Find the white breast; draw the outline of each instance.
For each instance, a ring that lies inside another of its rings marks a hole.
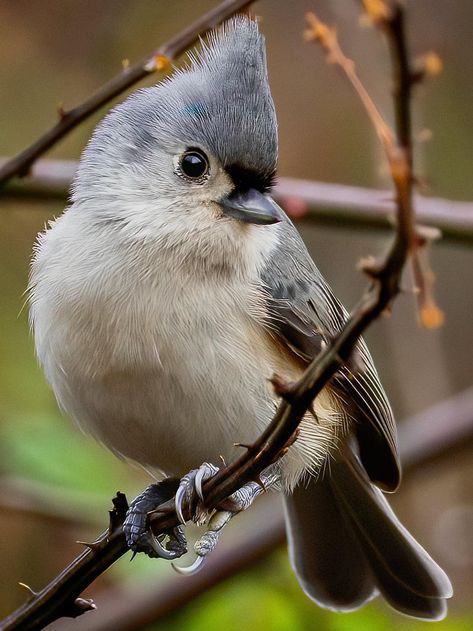
[[[110,226],[92,233],[79,214],[68,211],[40,238],[32,271],[31,287],[32,297],[31,315],[38,356],[62,409],[117,453],[170,475],[181,476],[206,460],[220,465],[220,455],[228,462],[240,453],[233,443],[251,443],[261,432],[274,414],[275,402],[269,379],[275,371],[295,379],[293,367],[285,366],[263,327],[264,301],[257,287],[258,267],[251,259],[262,261],[277,241],[277,232],[257,233],[247,239],[245,271],[219,279],[186,272],[177,260],[147,244],[120,246],[111,237]],[[306,420],[301,436],[286,458],[287,484],[293,485],[305,467],[317,468],[323,460],[334,429],[340,420],[327,395],[318,398],[318,423]]]
[[[205,460],[219,461],[219,454],[228,459],[235,455],[234,442],[251,442],[271,418],[274,406],[268,380],[274,370],[261,342],[262,330],[257,321],[263,309],[260,295],[241,277],[220,283],[176,273],[176,266],[143,248],[139,257],[130,249],[110,249],[106,239],[77,238],[77,230],[87,230],[70,210],[41,238],[33,268],[31,313],[38,355],[61,407],[79,423],[114,450],[142,464],[159,468],[169,474],[182,475]]]

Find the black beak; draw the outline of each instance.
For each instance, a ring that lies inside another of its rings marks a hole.
[[[284,213],[276,203],[269,197],[267,197],[256,189],[250,189],[243,193],[233,193],[219,202],[223,210],[224,214],[231,217],[246,223],[258,224],[262,225],[275,223],[284,219]]]

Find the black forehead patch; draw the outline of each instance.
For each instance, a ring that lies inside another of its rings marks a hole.
[[[274,185],[276,178],[276,171],[258,171],[260,170],[246,168],[238,164],[232,164],[225,167],[227,173],[235,185],[235,189],[239,192],[245,192],[251,189],[255,189],[262,193],[269,192]]]

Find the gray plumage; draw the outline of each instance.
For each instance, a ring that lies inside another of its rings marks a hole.
[[[347,315],[313,263],[293,225],[268,195],[277,162],[276,118],[268,84],[263,40],[256,23],[238,16],[216,32],[189,65],[158,86],[139,91],[113,110],[98,127],[82,156],[69,208],[38,239],[31,274],[31,317],[37,353],[61,408],[119,455],[178,478],[207,461],[219,466],[221,455],[229,462],[239,454],[234,442],[252,443],[272,418],[277,402],[268,380],[274,372],[295,380],[311,357],[339,331]],[[432,619],[442,617],[451,590],[447,577],[394,517],[377,486],[393,491],[400,481],[394,418],[366,346],[360,341],[355,359],[344,367],[313,403],[318,418],[304,417],[299,438],[278,465],[284,492],[291,559],[303,589],[321,605],[340,610],[354,609],[380,591],[394,607],[406,613]]]
[[[287,219],[281,226],[281,241],[278,250],[273,252],[262,275],[262,279],[270,294],[268,309],[273,325],[281,336],[306,363],[320,352],[322,343],[327,343],[339,333],[347,317],[347,313],[321,275],[311,258],[293,224]],[[346,413],[356,422],[352,430],[357,434],[362,460],[372,479],[386,490],[394,491],[400,482],[400,468],[397,449],[396,426],[390,406],[365,343],[361,340],[357,347],[356,358],[359,366],[352,368],[349,363],[341,370],[333,381],[333,386],[345,403]]]
[[[374,484],[391,491],[397,488],[400,478],[396,428],[391,409],[365,343],[360,341],[357,350],[359,356],[356,367],[345,366],[333,380],[333,387],[341,393],[347,415],[350,419],[350,433],[355,442],[345,439],[345,445],[336,453],[326,472],[306,485],[299,485],[292,494],[285,495],[286,518],[291,562],[305,592],[321,605],[339,611],[352,611],[381,592],[392,606],[406,614],[427,619],[440,619],[446,615],[446,597],[451,596],[451,586],[445,574],[399,522]],[[336,298],[313,262],[292,223],[288,220],[281,225],[282,237],[279,248],[268,260],[262,278],[269,293],[268,306],[273,330],[307,363],[329,340],[339,332],[347,317],[347,312]]]

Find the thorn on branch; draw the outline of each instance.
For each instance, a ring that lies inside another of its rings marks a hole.
[[[66,614],[69,617],[76,618],[88,611],[97,609],[97,607],[92,599],[85,599],[80,597],[75,599],[71,611]]]
[[[79,540],[75,542],[80,545],[82,545],[89,549],[93,552],[96,552],[100,550],[100,544],[97,540],[97,542],[87,542]]]
[[[59,120],[63,120],[66,118],[67,114],[67,113],[65,110],[62,102],[60,102],[57,107],[57,113]]]
[[[24,589],[25,590],[26,590],[29,596],[29,600],[33,600],[37,596],[37,592],[34,591],[30,586],[25,583],[21,582],[19,582],[18,585]]]
[[[269,380],[272,385],[274,389],[275,394],[287,401],[290,401],[293,397],[297,386],[297,382],[289,381],[286,380],[282,377],[276,374],[274,374]]]
[[[240,447],[249,450],[253,449],[254,445],[250,444],[243,443],[239,442],[236,442],[232,444],[236,447]]]

